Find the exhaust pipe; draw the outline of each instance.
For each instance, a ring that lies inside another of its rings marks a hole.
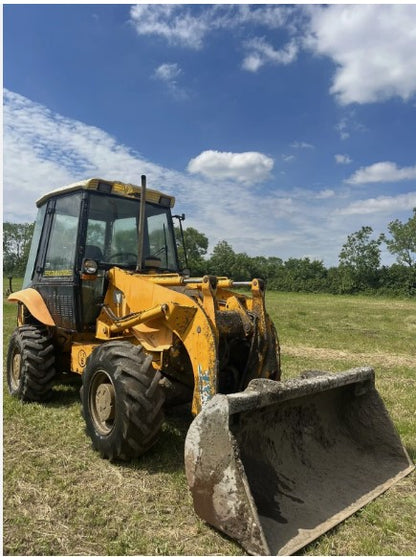
[[[146,205],[146,175],[141,175],[141,186],[140,209],[139,215],[138,236],[138,247],[137,260],[136,271],[142,271],[143,259],[144,237],[145,211]]]

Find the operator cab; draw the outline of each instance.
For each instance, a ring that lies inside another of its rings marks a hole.
[[[84,254],[84,258],[96,260],[99,266],[108,269],[115,265],[125,268],[136,269],[138,261],[138,252],[139,210],[140,200],[134,198],[130,199],[94,193],[89,193],[88,214]],[[160,272],[178,272],[176,246],[170,212],[170,208],[146,202],[143,244],[143,257],[140,267],[144,272],[156,268]]]
[[[96,179],[90,179],[51,192],[37,200],[38,214],[23,287],[33,287],[41,293],[57,325],[77,331],[91,328],[95,322],[104,291],[105,271],[115,266],[143,273],[179,273],[176,243],[171,213],[175,198],[147,188],[143,230],[143,246],[139,249],[140,210],[142,189],[135,185]],[[141,262],[137,261],[141,253]]]

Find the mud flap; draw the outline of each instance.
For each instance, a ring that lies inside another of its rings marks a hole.
[[[324,373],[280,383],[265,379],[252,380],[244,392],[228,395],[216,395],[195,419],[188,432],[185,444],[185,468],[196,512],[204,520],[240,543],[248,553],[266,555],[289,555],[297,551],[351,515],[414,469],[375,386],[374,371],[370,368],[359,368],[336,374]]]

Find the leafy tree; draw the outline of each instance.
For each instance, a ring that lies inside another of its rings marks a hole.
[[[3,272],[8,275],[23,276],[24,274],[29,253],[31,241],[33,235],[34,223],[25,223],[21,224],[8,222],[3,223]]]
[[[186,251],[189,268],[194,276],[207,274],[207,262],[204,257],[206,255],[208,248],[208,239],[205,235],[194,228],[190,227],[183,230]],[[179,228],[175,227],[175,233],[178,246],[178,253],[179,259],[182,263],[183,267],[185,265],[184,248],[182,244],[182,239]]]
[[[297,291],[319,291],[325,286],[326,270],[322,262],[316,260],[312,261],[308,258],[299,259],[291,258],[285,263],[285,268],[287,268],[292,288],[290,289]]]
[[[279,269],[283,267],[283,262],[280,258],[276,257],[271,257],[257,256],[252,258],[251,259],[251,273],[252,277],[259,278],[266,280],[271,279],[277,275],[279,271]]]
[[[342,286],[343,282],[343,269],[339,266],[337,267],[331,267],[327,270],[326,285],[324,291],[333,294],[342,294],[343,292]]]
[[[229,277],[236,281],[248,281],[252,279],[254,275],[252,259],[245,253],[236,253],[234,261],[229,273],[227,273]]]
[[[385,242],[390,253],[397,256],[397,261],[399,264],[403,264],[416,269],[416,206],[413,210],[413,216],[409,218],[407,222],[403,223],[397,219],[389,223],[388,230],[392,237],[389,239],[382,235],[383,242]]]
[[[210,273],[217,276],[226,276],[237,281],[246,281],[251,279],[253,275],[253,268],[252,259],[245,253],[235,253],[233,249],[229,243],[225,241],[220,241],[214,248],[212,255],[208,262],[208,268]]]
[[[360,230],[348,236],[346,242],[343,246],[339,256],[340,266],[343,281],[342,288],[343,292],[362,290],[369,288],[373,288],[377,285],[378,273],[381,258],[380,245],[383,238],[371,239],[373,229],[368,226],[363,226]]]
[[[269,284],[272,289],[288,291],[317,292],[325,290],[326,286],[326,281],[327,271],[322,262],[316,260],[312,261],[308,258],[290,258],[280,266],[276,271]]]
[[[279,269],[283,268],[283,261],[281,258],[274,256],[270,256],[272,257],[268,257],[267,262],[268,277],[270,277],[277,273]]]
[[[272,280],[283,266],[283,261],[277,257],[267,257],[261,256],[251,257],[245,253],[236,253],[227,241],[220,241],[214,248],[213,252],[208,262],[208,269],[210,273],[219,276],[226,276],[236,281],[248,281],[254,278],[260,278],[266,280]]]
[[[214,248],[208,264],[209,272],[214,275],[221,276],[228,276],[231,274],[231,270],[235,264],[236,260],[236,255],[230,244],[226,241],[220,241]]]

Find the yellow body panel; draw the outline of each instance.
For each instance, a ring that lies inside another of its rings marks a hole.
[[[40,293],[32,288],[26,288],[26,289],[10,294],[8,298],[8,301],[20,303],[27,307],[30,313],[39,321],[45,325],[50,326],[55,326],[55,323]],[[19,326],[23,324],[23,319],[19,311],[18,318],[18,322]]]
[[[141,187],[129,183],[125,183],[118,181],[111,181],[98,178],[89,179],[77,182],[64,187],[58,188],[49,192],[37,200],[36,203],[38,207],[44,204],[49,198],[58,194],[68,193],[74,191],[82,189],[93,190],[97,190],[100,184],[110,185],[112,194],[119,195],[126,197],[141,197]],[[147,189],[146,192],[146,201],[153,203],[159,203],[162,197],[169,200],[169,206],[172,208],[175,202],[175,197],[167,195],[157,190]]]
[[[218,370],[217,337],[215,329],[204,308],[189,296],[165,287],[166,282],[179,286],[183,284],[183,278],[176,274],[168,277],[159,276],[163,285],[155,283],[156,277],[151,275],[138,275],[115,267],[109,271],[109,285],[104,302],[104,308],[97,320],[97,339],[110,340],[114,333],[120,333],[123,329],[136,337],[147,350],[158,352],[171,348],[173,341],[173,333],[181,339],[191,360],[194,374],[195,386],[193,401],[193,413],[197,414],[201,409],[203,403],[215,394],[215,378]],[[121,303],[115,303],[120,297],[117,292],[122,292]]]
[[[74,373],[83,374],[88,358],[92,352],[98,345],[97,343],[84,343],[74,342],[71,347],[71,369]]]
[[[252,322],[248,315],[248,311],[255,312],[257,319],[258,329],[266,344],[274,345],[271,330],[271,324],[265,313],[263,292],[258,281],[254,280],[250,283],[253,299],[227,290],[232,285],[232,281],[225,279],[217,280],[207,276],[200,279],[189,279],[186,283],[183,277],[177,274],[165,275],[142,275],[115,267],[108,271],[109,282],[102,310],[97,320],[96,335],[97,339],[107,341],[124,335],[133,336],[155,359],[160,360],[163,352],[172,348],[176,337],[180,339],[184,346],[191,362],[194,380],[194,388],[192,410],[194,414],[198,414],[205,403],[217,393],[217,382],[219,370],[219,351],[220,327],[218,319],[227,312],[238,314],[244,330],[252,333]],[[266,357],[260,357],[258,366],[249,372],[250,376],[270,376],[270,371],[266,370],[264,364]],[[221,318],[222,333],[232,334],[232,321],[229,330],[226,322]]]

